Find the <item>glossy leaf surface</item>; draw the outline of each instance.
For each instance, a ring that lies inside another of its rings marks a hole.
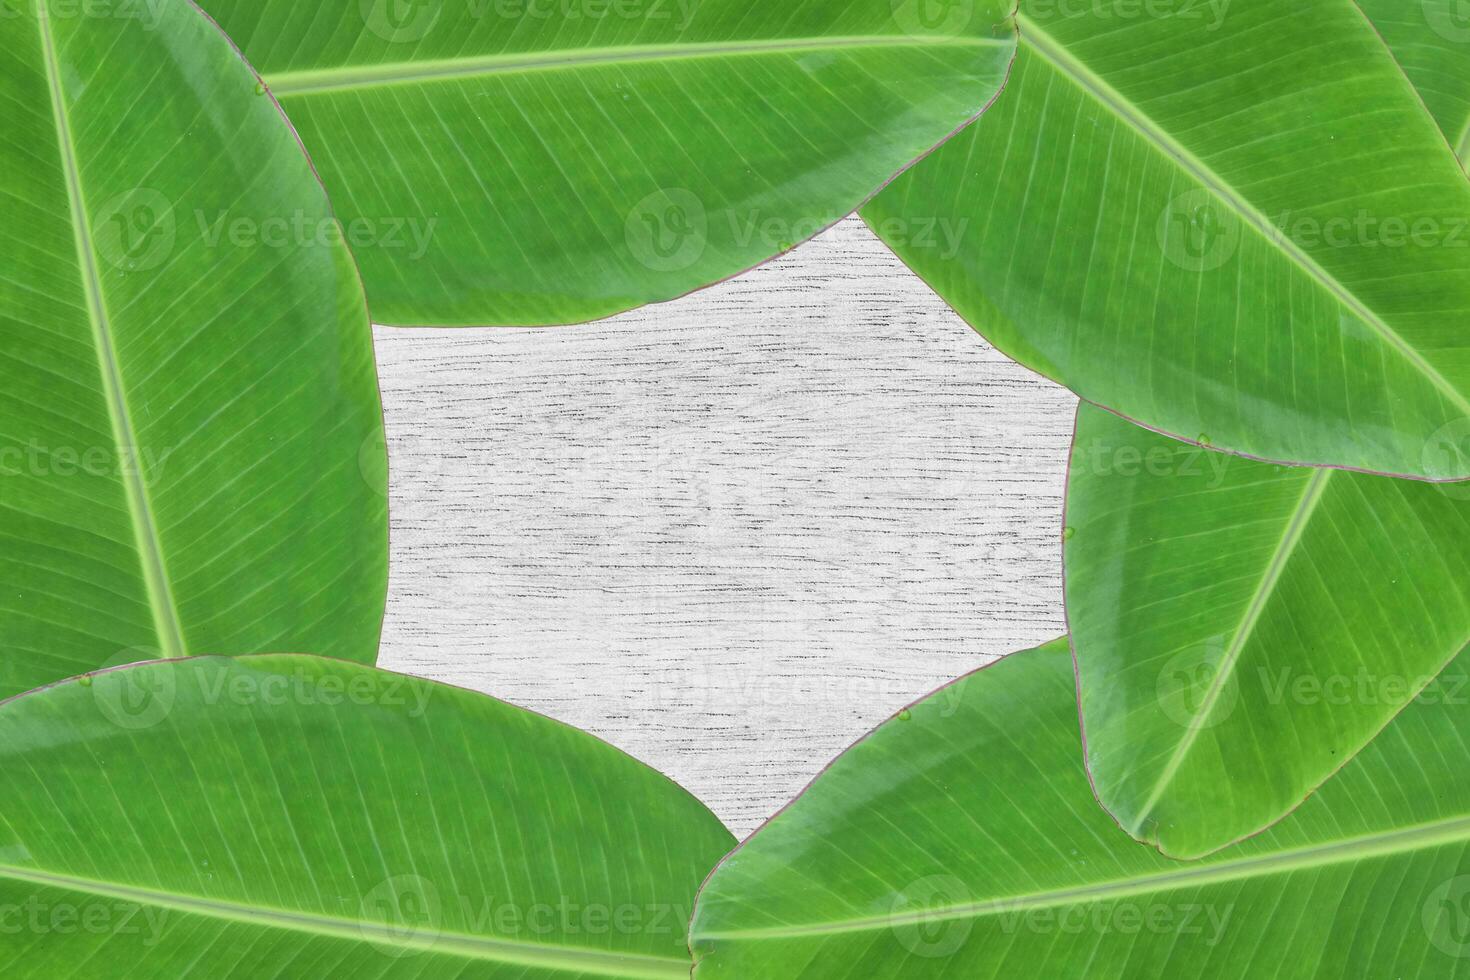
[[[1386,41],[1462,161],[1470,160],[1470,9],[1458,0],[1358,0]]]
[[[688,976],[687,918],[699,882],[734,841],[705,807],[665,778],[589,735],[480,695],[339,661],[267,655],[234,659],[211,657],[136,666],[68,682],[0,705],[0,791],[7,804],[0,825],[0,899],[7,910],[36,910],[8,917],[0,964],[6,977],[425,978],[675,978]]]
[[[895,174],[980,112],[998,91],[1016,47],[1008,0],[846,2],[842,0],[626,0],[556,3],[401,2],[397,0],[205,0],[209,10],[265,76],[314,156],[340,215],[360,236],[356,249],[376,322],[403,325],[546,324],[584,321],[678,295],[738,273],[796,245],[857,207]]]
[[[1440,454],[1440,434],[1470,414],[1470,182],[1371,24],[1349,0],[1128,5],[1137,15],[1113,15],[1114,5],[1022,0],[1020,53],[1006,92],[980,122],[904,176],[863,210],[870,225],[965,318],[1005,352],[1090,400],[1180,438],[1255,457],[1447,480],[1470,478],[1470,441]],[[907,230],[929,222],[950,235],[914,238]]]
[[[0,694],[9,695],[107,664],[205,652],[248,653],[277,648],[374,660],[386,586],[386,464],[369,326],[359,281],[346,248],[334,239],[326,197],[277,106],[257,91],[259,80],[209,21],[184,0],[136,6],[136,17],[98,16],[95,7],[57,1],[45,7],[19,5],[0,19],[0,90],[7,125],[0,129],[0,202],[0,649]]]
[[[1456,692],[1409,708],[1359,757],[1276,829],[1200,862],[1176,863],[1122,834],[1092,797],[1079,753],[1072,668],[1065,641],[1007,659],[940,692],[879,729],[844,755],[795,802],[723,863],[700,896],[693,928],[697,980],[896,978],[1058,978],[1189,977],[1215,979],[1469,976],[1470,776],[1462,763],[1470,741],[1463,658],[1455,664]]]
[[[1355,754],[1470,641],[1470,486],[1430,484],[1340,471],[1278,466],[1210,452],[1149,432],[1085,403],[1080,411],[1069,479],[1065,557],[1067,610],[1076,657],[1089,767],[1100,799],[1127,831],[1179,858],[1216,850],[1279,819]]]

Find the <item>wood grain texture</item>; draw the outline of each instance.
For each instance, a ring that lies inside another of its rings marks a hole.
[[[1062,490],[1076,398],[991,350],[853,218],[755,273],[678,301],[587,326],[546,330],[376,330],[391,459],[392,571],[381,665],[484,691],[600,735],[684,783],[743,837],[783,805],[843,749],[908,702],[998,656],[1048,640],[1063,631],[1060,572]]]

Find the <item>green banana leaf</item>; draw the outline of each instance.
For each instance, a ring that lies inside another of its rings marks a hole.
[[[1463,764],[1470,733],[1464,657],[1454,667],[1457,686],[1407,710],[1339,775],[1274,830],[1200,862],[1180,865],[1129,839],[1094,802],[1079,755],[1071,661],[1064,641],[1011,657],[938,693],[883,726],[836,761],[800,798],[723,862],[701,893],[692,928],[697,980],[1000,978],[1237,978],[1470,977],[1470,770]]]
[[[1006,353],[1094,402],[1180,438],[1263,459],[1361,469],[1435,480],[1470,478],[1470,444],[1447,457],[1429,448],[1441,430],[1470,416],[1470,183],[1422,103],[1368,21],[1350,0],[1246,0],[1114,5],[1022,0],[1019,18],[1022,43],[1010,83],[992,112],[880,194],[862,213],[874,230],[959,313]],[[926,223],[958,231],[958,238],[913,239],[904,229]]]
[[[481,695],[335,660],[265,655],[151,663],[67,681],[0,706],[0,799],[0,909],[5,912],[0,971],[9,978],[339,977],[406,978],[688,978],[687,918],[699,883],[734,840],[702,805],[665,778],[589,735]]]
[[[249,653],[281,648],[373,662],[386,593],[386,462],[371,335],[360,283],[305,155],[258,79],[213,25],[186,0],[128,6],[134,16],[101,16],[98,6],[52,0],[40,6],[17,4],[0,16],[0,95],[7,125],[0,129],[0,202],[0,620],[0,695],[7,696],[103,665],[205,652]]]
[[[1280,466],[1212,453],[1145,430],[1086,404],[1079,413],[1067,495],[1066,599],[1090,772],[1100,800],[1129,832],[1175,857],[1190,858],[1221,848],[1278,820],[1362,748],[1470,642],[1470,486],[1430,484],[1341,471]]]
[[[204,0],[204,6],[241,46],[280,99],[312,154],[354,242],[376,322],[399,325],[534,325],[585,321],[673,297],[734,275],[791,248],[849,213],[903,168],[977,115],[998,92],[1016,48],[1010,0],[880,0],[858,4],[843,0],[480,0],[455,4],[439,0]]]
[[[1359,4],[1377,27],[1462,161],[1470,161],[1470,6],[1462,0],[1358,0]]]

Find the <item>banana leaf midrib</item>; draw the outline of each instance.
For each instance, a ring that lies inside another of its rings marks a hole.
[[[797,38],[737,43],[710,42],[706,43],[553,50],[528,54],[499,54],[459,59],[433,60],[267,73],[264,81],[275,95],[282,97],[503,74],[601,67],[622,63],[675,61],[737,56],[798,54],[809,51],[896,47],[922,48],[945,47],[972,48],[1010,46],[1010,38],[930,37],[877,35],[865,36]]]
[[[85,197],[61,79],[58,54],[47,6],[40,4],[36,18],[41,52],[46,72],[77,257],[99,368],[100,379],[119,458],[132,453],[138,446],[113,338],[88,216]],[[187,655],[181,622],[173,595],[158,529],[142,474],[132,467],[126,467],[121,481],[126,496],[138,554],[161,657],[171,659]]]
[[[1450,404],[1470,416],[1470,399],[1456,388],[1420,352],[1348,288],[1286,235],[1227,181],[1175,139],[1139,107],[1095,73],[1023,12],[1017,14],[1021,45],[1033,51],[1198,182],[1244,222],[1277,247],[1288,258],[1407,361]]]
[[[1301,496],[1247,606],[1205,694],[1178,744],[1160,774],[1139,813],[1128,829],[1131,834],[1137,836],[1179,771],[1219,700],[1226,684],[1233,677],[1246,643],[1253,634],[1267,605],[1325,494],[1329,482],[1336,471],[1321,468],[1313,472],[1306,482]]]
[[[0,865],[0,878],[78,892],[214,918],[311,934],[364,941],[401,948],[406,952],[432,952],[530,967],[638,980],[662,980],[689,975],[687,959],[579,948],[561,945],[449,933],[426,928],[421,935],[370,922],[166,892],[60,874]]]
[[[1351,839],[1226,861],[1181,864],[1179,869],[1065,889],[1033,893],[945,907],[927,907],[910,912],[821,923],[700,933],[702,941],[748,938],[788,938],[881,930],[903,925],[931,924],[949,920],[1024,913],[1032,910],[1131,897],[1182,888],[1224,883],[1357,862],[1374,858],[1397,855],[1452,844],[1470,842],[1470,814],[1408,828],[1401,828]]]

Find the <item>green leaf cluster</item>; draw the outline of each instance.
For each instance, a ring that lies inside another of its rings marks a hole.
[[[11,0],[0,13],[0,730],[0,969],[6,977],[731,978],[1470,977],[1470,180],[1470,14],[1455,0],[402,0]],[[997,349],[1080,395],[1062,546],[1070,636],[969,675],[903,711],[836,760],[810,788],[740,847],[708,809],[666,778],[594,737],[485,696],[375,668],[387,584],[388,463],[370,327],[574,324],[687,294],[784,253],[852,212]]]

